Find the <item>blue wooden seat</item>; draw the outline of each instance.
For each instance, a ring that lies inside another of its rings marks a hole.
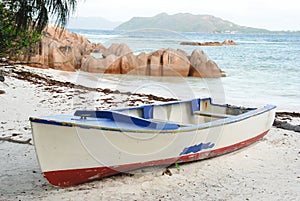
[[[115,111],[107,111],[103,110],[98,111],[88,110],[77,110],[74,114],[74,116],[79,116],[83,119],[90,118],[96,118],[100,119],[103,118],[108,119],[117,123],[118,122],[126,123],[130,125],[135,125],[141,127],[145,127],[153,129],[162,130],[174,130],[179,128],[180,127],[176,124],[167,122],[154,122],[150,120],[142,118],[132,116],[128,115]],[[150,107],[149,108],[145,110],[145,114],[143,114],[147,117],[150,117],[151,111]]]

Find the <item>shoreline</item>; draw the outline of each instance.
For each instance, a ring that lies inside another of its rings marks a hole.
[[[126,200],[172,200],[176,199],[189,200],[257,200],[261,199],[276,200],[282,199],[292,200],[300,196],[299,190],[300,186],[300,174],[299,170],[300,162],[300,138],[299,133],[279,128],[272,127],[269,133],[260,141],[250,146],[229,154],[214,158],[180,165],[179,171],[175,166],[168,167],[173,176],[161,175],[165,171],[165,167],[152,167],[129,172],[129,174],[121,174],[73,187],[65,188],[52,187],[43,177],[38,164],[32,142],[31,129],[27,118],[32,115],[47,115],[55,113],[71,113],[75,110],[84,108],[95,109],[107,109],[131,104],[136,105],[170,100],[154,96],[134,93],[125,93],[106,89],[84,87],[75,83],[69,83],[50,75],[41,73],[37,70],[18,67],[5,68],[5,76],[8,87],[4,86],[5,93],[0,95],[0,101],[2,112],[0,119],[0,200],[76,200],[76,198],[91,200],[107,199]],[[277,120],[295,125],[300,125],[299,113],[278,113]],[[25,144],[9,142],[8,138]]]
[[[54,85],[58,87],[62,87],[85,90],[92,92],[100,92],[106,94],[106,95],[112,93],[119,94],[127,96],[132,96],[147,97],[150,102],[144,102],[144,104],[150,104],[154,101],[159,101],[164,102],[171,101],[175,101],[180,100],[171,96],[165,95],[154,95],[149,92],[145,93],[145,92],[140,93],[136,92],[126,91],[122,88],[122,90],[118,89],[111,89],[110,87],[115,88],[114,84],[111,87],[109,83],[107,86],[101,87],[93,86],[89,83],[82,83],[80,78],[76,80],[75,76],[80,77],[81,73],[85,79],[86,74],[94,75],[98,75],[98,73],[91,73],[78,71],[74,72],[69,72],[48,68],[50,69],[42,69],[28,66],[24,65],[12,65],[0,62],[0,69],[5,67],[9,69],[10,76],[20,80],[24,80],[37,85],[42,85],[42,84],[50,86]],[[277,113],[281,115],[293,115],[294,112],[295,115],[300,114],[300,111],[298,107],[285,108],[277,105]],[[232,103],[230,102],[236,102],[241,99],[233,99],[228,101],[230,105],[231,104],[239,106],[242,104],[249,107],[253,107],[254,103],[250,106],[250,102],[246,102],[238,104]],[[6,92],[1,87],[0,86],[0,95]],[[44,89],[54,93],[48,86]],[[93,80],[98,78],[96,77],[87,77]],[[9,87],[5,82],[3,87]],[[207,83],[208,87],[210,87],[211,83]],[[172,76],[168,78],[176,78]],[[267,101],[263,103],[267,105]],[[112,78],[117,80],[117,77]],[[170,80],[168,79],[165,81],[167,82]],[[191,86],[186,85],[187,88]],[[261,102],[256,105],[262,104]],[[17,67],[20,70],[16,70]],[[158,78],[156,75],[154,78]],[[214,79],[210,80],[208,81],[213,81]],[[133,90],[130,87],[129,90]],[[213,91],[214,89],[208,89]],[[4,74],[9,72],[4,72]],[[113,79],[109,77],[108,79]],[[226,100],[225,104],[228,102]]]

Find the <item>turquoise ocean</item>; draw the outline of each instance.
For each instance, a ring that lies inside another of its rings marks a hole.
[[[188,77],[187,78],[177,77],[155,77],[145,76],[98,74],[85,74],[85,77],[89,77],[96,82],[97,86],[104,88],[108,88],[140,93],[147,93],[165,97],[173,97],[181,99],[188,99],[196,97],[205,97],[209,96],[219,103],[227,103],[236,105],[253,106],[261,106],[267,104],[273,104],[278,106],[278,111],[291,111],[300,112],[300,34],[214,34],[192,33],[181,33],[164,30],[149,30],[127,31],[101,30],[88,30],[70,29],[70,31],[78,33],[84,36],[94,43],[102,43],[105,47],[109,47],[113,43],[126,43],[135,55],[141,52],[148,53],[163,48],[181,49],[185,51],[189,54],[196,48],[203,50],[210,59],[216,62],[221,69],[225,71],[227,76],[217,79],[208,79]],[[179,44],[183,41],[191,41],[204,42],[215,41],[222,42],[227,39],[235,41],[238,45],[234,46],[185,46]]]

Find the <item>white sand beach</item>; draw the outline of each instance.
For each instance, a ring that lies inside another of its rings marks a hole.
[[[263,139],[248,147],[229,154],[207,160],[183,164],[178,167],[170,166],[171,176],[162,174],[166,167],[152,167],[133,171],[128,174],[121,174],[73,187],[61,188],[51,186],[43,176],[40,170],[36,157],[28,117],[62,113],[72,113],[77,109],[105,109],[127,105],[167,101],[156,97],[144,95],[122,93],[115,91],[94,89],[77,85],[75,74],[58,71],[35,69],[27,67],[14,66],[5,68],[5,82],[8,86],[0,83],[0,90],[5,91],[0,96],[1,113],[0,118],[0,200],[52,200],[171,200],[296,200],[300,200],[300,133],[273,127]],[[299,125],[299,118],[292,118],[292,121]],[[299,108],[295,108],[295,112],[299,112]]]

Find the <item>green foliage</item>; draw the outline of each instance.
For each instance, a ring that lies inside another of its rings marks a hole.
[[[77,0],[0,0],[0,57],[8,56],[17,58],[18,55],[27,55],[31,53],[36,44],[41,38],[42,31],[48,23],[50,17],[56,19],[56,24],[59,26],[65,26],[70,15],[75,9],[77,4]]]
[[[1,57],[5,56],[9,56],[13,59],[22,54],[26,54],[30,53],[33,49],[35,44],[40,40],[41,36],[41,32],[37,32],[36,30],[29,30],[22,28],[20,28],[16,22],[15,13],[6,3],[0,2],[0,55]]]

